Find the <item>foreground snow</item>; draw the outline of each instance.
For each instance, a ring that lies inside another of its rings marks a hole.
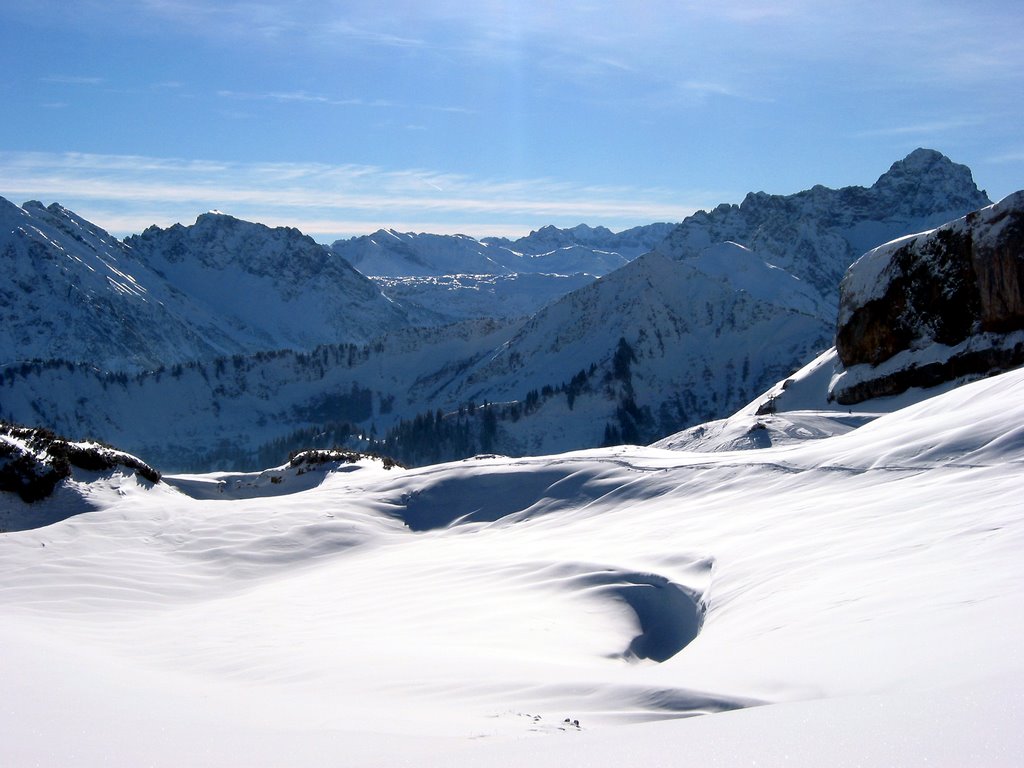
[[[180,478],[147,489],[130,476],[107,476],[86,486],[93,511],[47,527],[0,535],[0,645],[3,649],[0,758],[2,765],[661,765],[1015,765],[1024,753],[1024,657],[1019,651],[1024,622],[1024,475],[1024,371],[965,386],[879,417],[842,435],[748,451],[686,453],[660,448],[617,448],[530,459],[483,458],[412,471],[386,470],[371,461],[335,472]]]

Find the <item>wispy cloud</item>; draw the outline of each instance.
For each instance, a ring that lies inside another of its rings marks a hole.
[[[478,114],[478,110],[466,107],[430,104],[404,104],[391,100],[379,98],[369,99],[355,97],[347,98],[336,97],[318,93],[311,93],[306,91],[242,92],[222,89],[216,92],[218,97],[239,101],[257,101],[276,102],[286,104],[302,104],[349,107],[386,108],[407,108],[458,115],[471,115]]]
[[[1024,149],[1017,151],[1011,151],[985,158],[985,162],[997,164],[1024,162]]]
[[[773,101],[770,97],[753,93],[741,88],[719,81],[704,81],[688,80],[679,84],[679,88],[686,93],[702,96],[716,96],[756,103],[767,103]]]
[[[92,76],[72,75],[51,75],[40,79],[44,83],[68,85],[85,85],[94,86],[103,84],[105,82],[104,78]]]
[[[254,101],[267,101],[297,104],[295,103],[318,104],[333,106],[353,106],[386,107],[396,106],[393,102],[381,99],[366,100],[361,98],[339,98],[302,91],[281,91],[262,93],[242,92],[227,90],[220,90],[216,94],[223,98]]]
[[[259,2],[252,0],[211,3],[194,0],[141,0],[128,4],[132,16],[138,13],[149,19],[156,19],[163,23],[170,23],[201,36],[241,36],[246,35],[250,38],[279,39],[298,34],[304,34],[309,24],[303,15],[302,3],[281,3]]]
[[[909,136],[934,136],[951,131],[959,130],[982,124],[984,120],[980,117],[963,117],[894,125],[858,131],[851,134],[851,138],[875,138]]]
[[[343,40],[352,40],[379,46],[398,48],[424,48],[427,44],[425,40],[407,36],[397,35],[392,32],[359,27],[348,20],[339,20],[319,28],[318,35]]]
[[[95,222],[120,233],[126,230],[115,222],[135,222],[134,230],[150,223],[190,222],[197,213],[214,208],[259,222],[300,226],[310,234],[336,236],[364,233],[385,226],[470,234],[523,233],[546,223],[572,224],[584,221],[618,229],[658,220],[677,221],[696,209],[668,190],[582,185],[551,179],[491,180],[419,169],[395,170],[366,165],[331,165],[315,163],[230,163],[115,155],[0,152],[1,194],[19,199],[30,197],[59,201],[87,216],[89,211],[106,212],[111,218]],[[484,225],[497,229],[480,231]]]

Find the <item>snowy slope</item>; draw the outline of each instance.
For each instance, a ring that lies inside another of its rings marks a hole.
[[[136,370],[220,355],[284,348],[308,349],[327,342],[364,342],[388,329],[406,324],[405,315],[367,279],[297,230],[265,227],[220,214],[203,214],[192,227],[154,228],[122,242],[63,207],[30,202],[20,208],[0,198],[0,261],[9,279],[0,290],[0,363],[58,359],[85,362],[113,370]]]
[[[833,346],[787,378],[769,388],[727,418],[697,425],[656,441],[653,446],[679,451],[714,452],[757,449],[801,443],[847,433],[872,421],[882,415],[901,409],[983,377],[976,374],[962,376],[929,388],[912,388],[897,396],[879,397],[855,404],[843,405],[836,403],[831,394],[836,377],[844,371]]]
[[[0,289],[0,359],[4,363],[35,359],[85,360],[110,367],[159,365],[162,361],[204,357],[237,349],[232,338],[216,319],[172,288],[112,236],[56,204],[46,207],[33,201],[20,208],[0,198],[0,259],[7,277]]]
[[[413,322],[419,325],[433,326],[475,318],[524,318],[535,313],[546,305],[579,288],[589,284],[596,279],[594,275],[579,272],[567,274],[521,273],[489,275],[462,274],[416,277],[373,277],[374,281],[385,295],[404,308]]]
[[[167,281],[205,307],[210,307],[232,331],[258,337],[244,351],[290,348],[306,350],[325,343],[363,343],[387,331],[406,324],[404,313],[380,294],[375,285],[309,237],[292,228],[272,228],[214,212],[200,215],[192,226],[175,225],[163,231],[155,226],[125,240],[126,245],[140,258],[165,277]]]
[[[345,437],[334,432],[346,424],[358,425],[351,442],[358,446],[366,443],[358,435],[384,430],[403,415],[439,407],[439,391],[479,359],[484,359],[509,333],[506,323],[491,321],[472,321],[436,329],[408,329],[385,336],[368,345],[329,345],[307,352],[275,351],[182,364],[135,375],[103,372],[87,365],[39,364],[12,366],[0,372],[0,418],[15,423],[44,425],[60,433],[101,439],[152,459],[161,470],[252,469],[285,460],[290,450],[316,446],[328,448]]]
[[[5,652],[2,762],[6,765],[587,765],[678,764],[682,758],[706,765],[1016,765],[1024,745],[1019,726],[1024,668],[1018,642],[1024,627],[1024,517],[1019,501],[1024,460],[1024,372],[1015,371],[923,400],[835,437],[745,452],[683,453],[653,448],[615,448],[528,459],[480,459],[404,472],[370,464],[311,478],[286,474],[268,490],[302,483],[291,495],[207,498],[192,477],[159,484],[149,489],[111,477],[91,486],[98,509],[48,527],[0,535],[0,634]]]
[[[602,443],[607,427],[621,428],[621,406],[630,399],[641,412],[631,442],[645,442],[735,409],[830,343],[832,325],[814,291],[787,273],[768,264],[737,244],[724,244],[681,262],[654,253],[642,256],[620,270],[549,305],[532,317],[494,356],[471,371],[458,385],[454,400],[521,400],[529,390],[566,382],[583,372],[588,378],[571,404],[564,398],[548,401],[530,417],[501,424],[503,439],[495,450],[522,453],[552,452]],[[628,377],[615,372],[615,355],[623,339],[633,354]]]

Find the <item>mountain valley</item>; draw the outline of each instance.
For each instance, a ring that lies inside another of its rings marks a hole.
[[[1,252],[32,291],[9,293],[0,398],[0,418],[107,441],[144,455],[165,470],[258,469],[304,447],[343,446],[386,453],[412,465],[487,453],[527,455],[626,442],[642,444],[728,414],[832,344],[841,274],[864,251],[894,237],[932,228],[989,203],[967,169],[930,150],[917,150],[885,172],[871,188],[818,188],[788,196],[751,194],[741,203],[696,213],[677,226],[653,225],[617,234],[599,228],[541,229],[518,241],[384,232],[323,247],[292,229],[274,230],[217,213],[203,214],[192,227],[154,228],[120,242],[58,206],[4,206],[10,229]],[[349,266],[348,257],[369,272],[386,273],[368,278]]]

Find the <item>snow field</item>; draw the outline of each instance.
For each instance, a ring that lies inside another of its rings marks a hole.
[[[1022,709],[1023,561],[1024,371],[970,384],[901,409],[844,434],[753,451],[686,453],[656,448],[613,448],[526,459],[485,458],[402,472],[368,466],[322,478],[287,477],[267,490],[302,481],[298,493],[214,499],[198,477],[176,481],[196,498],[163,484],[148,490],[127,478],[89,485],[94,511],[42,528],[0,535],[0,634],[5,652],[0,757],[4,765],[324,765],[667,764],[685,757],[709,765],[1015,764],[1024,744],[1016,724]],[[660,663],[637,657],[636,649],[678,651]],[[684,626],[700,632],[678,649]]]

